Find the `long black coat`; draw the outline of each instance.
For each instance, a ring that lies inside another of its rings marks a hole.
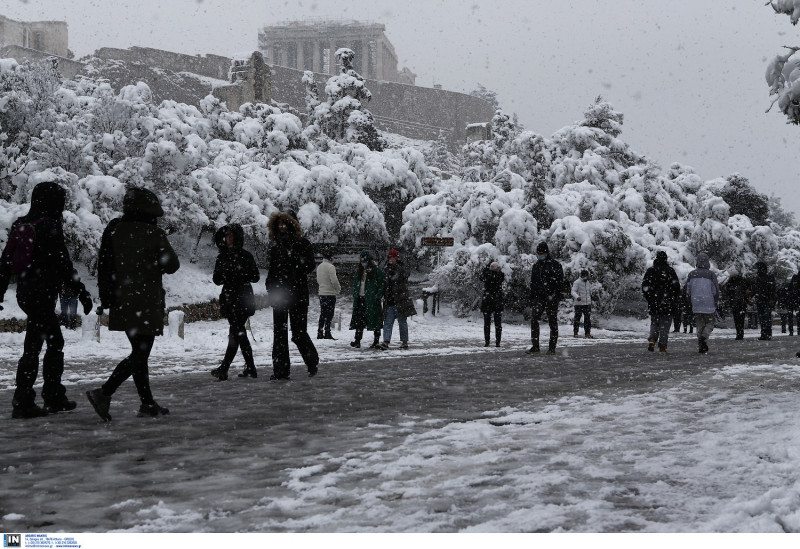
[[[155,219],[148,219],[127,213],[110,222],[102,236],[98,262],[98,282],[102,306],[109,309],[109,331],[135,331],[142,334],[159,335],[163,333],[165,309],[165,294],[162,284],[162,275],[176,272],[180,266],[179,259],[167,239],[165,232],[156,225]]]
[[[237,224],[232,224],[219,229],[213,238],[220,251],[215,264],[213,276],[213,283],[222,286],[220,297],[220,312],[222,317],[229,318],[244,318],[252,316],[255,312],[255,301],[251,283],[259,282],[260,275],[253,255],[242,248],[244,241],[244,233],[242,227]],[[225,237],[229,230],[234,235],[234,243],[230,247],[225,244]]]
[[[291,215],[281,212],[276,212],[270,217],[268,225],[271,242],[269,249],[268,274],[264,282],[269,295],[270,304],[275,308],[309,307],[308,275],[314,271],[316,267],[313,250],[309,241],[302,237],[302,233],[299,223]],[[280,219],[290,228],[288,232],[282,235],[277,228],[277,224]]]
[[[723,287],[722,291],[725,301],[732,312],[743,311],[747,310],[747,304],[750,298],[750,285],[748,281],[740,275],[730,277]]]
[[[27,315],[40,315],[54,312],[56,300],[62,285],[68,286],[78,295],[88,296],[84,286],[76,276],[65,242],[62,225],[62,214],[65,206],[66,192],[61,186],[53,182],[39,183],[33,190],[29,213],[17,219],[12,225],[9,236],[17,224],[36,222],[35,228],[36,234],[30,268],[20,274],[17,283],[17,302]],[[5,248],[0,259],[0,301],[4,295],[10,282],[9,260]]]
[[[650,315],[669,315],[673,313],[675,304],[681,295],[680,282],[674,269],[668,265],[666,260],[656,259],[653,265],[645,273],[642,285],[642,291],[647,302]]]
[[[489,267],[485,267],[479,275],[479,279],[484,283],[484,289],[480,309],[482,313],[487,313],[502,312],[504,309],[504,298],[503,285],[505,278],[505,274],[501,271],[492,271]]]
[[[536,262],[532,268],[531,275],[530,296],[532,302],[546,302],[559,301],[563,298],[564,288],[564,278],[563,269],[560,263],[548,256],[546,259]]]
[[[777,289],[774,275],[768,272],[766,264],[759,262],[756,266],[757,273],[751,284],[752,297],[756,304],[774,306],[777,296]]]

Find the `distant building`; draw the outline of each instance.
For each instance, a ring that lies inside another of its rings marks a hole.
[[[68,59],[73,57],[72,53],[68,48],[68,27],[65,21],[50,21],[28,22],[17,21],[0,15],[0,46],[17,46],[51,54]]]
[[[308,70],[322,74],[333,75],[339,72],[334,52],[341,48],[349,48],[355,52],[354,70],[364,77],[373,80],[406,83],[414,86],[416,75],[407,68],[398,71],[398,58],[393,46],[385,34],[385,25],[378,23],[362,23],[354,21],[295,21],[272,26],[265,26],[258,32],[258,46],[268,64],[300,70]]]

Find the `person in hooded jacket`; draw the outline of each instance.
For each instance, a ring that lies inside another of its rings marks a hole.
[[[758,261],[754,266],[754,278],[751,285],[752,298],[756,306],[760,327],[760,337],[757,339],[766,341],[772,339],[772,310],[776,301],[776,285],[774,275],[768,272],[767,264],[763,261]]]
[[[77,277],[64,240],[62,215],[66,204],[66,190],[55,181],[37,183],[33,190],[29,212],[14,221],[9,231],[10,236],[20,225],[33,224],[35,235],[30,257],[31,261],[18,275],[16,294],[18,304],[27,316],[23,353],[18,363],[16,378],[16,387],[12,400],[12,418],[30,418],[74,409],[77,402],[67,399],[65,388],[61,381],[64,369],[64,342],[55,308],[56,298],[63,283],[77,293],[87,315],[92,309],[91,297]],[[12,276],[12,253],[7,244],[0,258],[0,303],[2,301]],[[38,374],[40,352],[45,343],[47,347],[42,363],[43,386],[42,395],[44,405],[41,409],[35,402],[36,393],[33,387]]]
[[[505,275],[502,271],[499,263],[492,261],[489,265],[484,268],[479,275],[479,280],[484,283],[484,289],[480,309],[483,315],[484,321],[485,348],[490,345],[491,326],[492,318],[494,316],[495,330],[495,346],[500,347],[502,331],[502,313],[504,309],[504,297],[503,286],[505,279]]]
[[[697,329],[697,333],[699,353],[704,354],[709,351],[708,340],[715,324],[715,314],[719,306],[720,291],[717,277],[710,269],[710,261],[707,253],[701,252],[696,256],[696,268],[689,273],[686,286],[686,292],[692,304],[692,309]]]
[[[571,292],[574,303],[574,318],[573,322],[574,336],[578,338],[581,318],[583,315],[584,338],[594,338],[591,334],[591,285],[588,279],[589,275],[588,269],[582,269],[579,277],[573,282]]]
[[[643,280],[642,287],[643,294],[647,302],[651,320],[648,344],[648,351],[653,352],[657,343],[660,351],[666,354],[670,329],[672,322],[672,309],[681,290],[679,280],[674,269],[669,266],[666,252],[658,251],[652,266],[646,270]]]
[[[369,348],[378,349],[380,344],[381,330],[383,326],[383,313],[381,301],[384,293],[385,285],[384,274],[373,259],[369,251],[364,250],[359,253],[359,266],[354,274],[353,283],[353,310],[349,330],[355,330],[354,342],[349,343],[351,347],[360,348],[363,335],[365,329],[373,332],[375,338]]]
[[[290,325],[292,335],[291,340],[297,347],[307,368],[309,377],[316,375],[318,371],[319,358],[316,348],[307,331],[309,300],[308,275],[315,270],[316,266],[312,245],[302,234],[301,226],[293,212],[274,212],[269,218],[268,229],[271,242],[269,250],[268,273],[265,282],[270,304],[273,308],[273,328],[274,334],[272,354],[273,370],[270,380],[290,380],[289,332]]]
[[[87,398],[101,418],[106,421],[111,421],[110,409],[111,397],[127,378],[132,377],[141,403],[137,417],[155,417],[169,414],[169,409],[156,403],[150,388],[148,359],[156,337],[163,334],[165,310],[165,293],[162,282],[163,275],[175,273],[180,267],[179,259],[169,242],[165,232],[157,226],[157,219],[164,214],[159,199],[152,191],[142,188],[129,188],[123,199],[123,215],[110,221],[102,236],[98,259],[98,281],[101,304],[100,315],[105,308],[109,314],[108,330],[125,332],[131,346],[131,354],[121,361],[101,387],[87,392]]]
[[[252,348],[247,335],[246,328],[247,319],[255,313],[255,301],[251,283],[259,282],[260,276],[253,254],[243,249],[244,233],[242,226],[234,223],[222,227],[214,234],[214,242],[219,250],[213,274],[213,283],[222,286],[219,302],[221,316],[228,319],[229,325],[228,345],[220,367],[213,369],[210,373],[220,381],[227,380],[229,368],[240,347],[245,363],[245,369],[238,377],[257,377]]]
[[[747,312],[748,303],[750,299],[750,290],[748,281],[735,269],[728,270],[728,279],[722,288],[722,292],[724,300],[731,312],[733,317],[736,335],[735,340],[744,340],[745,319]]]
[[[530,298],[532,306],[531,329],[531,335],[532,347],[526,352],[531,355],[540,353],[539,344],[539,319],[544,312],[547,316],[550,330],[549,343],[547,354],[554,355],[558,337],[558,324],[557,315],[559,303],[563,296],[564,284],[564,278],[563,269],[559,262],[551,258],[546,242],[540,242],[536,248],[537,262],[533,265],[531,273]]]

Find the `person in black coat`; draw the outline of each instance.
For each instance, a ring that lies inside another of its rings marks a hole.
[[[494,316],[495,330],[495,343],[496,347],[500,347],[502,331],[502,312],[504,309],[504,299],[503,286],[505,279],[505,275],[502,271],[498,262],[492,262],[483,269],[479,275],[479,279],[484,283],[484,289],[480,309],[483,314],[484,322],[484,326],[485,348],[490,345],[491,326],[492,318]]]
[[[308,276],[316,268],[313,250],[309,241],[302,237],[302,232],[299,222],[291,213],[274,212],[268,220],[268,229],[271,242],[269,253],[268,272],[265,282],[273,312],[274,335],[272,355],[273,365],[273,374],[271,380],[289,379],[290,371],[290,363],[288,341],[288,329],[291,324],[292,340],[296,345],[307,367],[309,378],[317,374],[319,360],[318,353],[307,331],[309,299]]]
[[[776,301],[776,285],[774,276],[768,272],[767,264],[763,261],[758,261],[754,266],[755,276],[751,284],[752,297],[756,306],[760,327],[760,335],[759,340],[772,340],[772,310]]]
[[[724,300],[727,305],[730,309],[733,317],[736,335],[735,340],[744,340],[745,319],[750,298],[750,290],[748,281],[743,277],[734,268],[729,271],[729,277],[722,289]]]
[[[789,335],[794,335],[794,313],[796,306],[791,286],[791,280],[786,280],[777,291],[776,307],[779,312],[781,323],[781,333],[787,333],[787,322]]]
[[[655,345],[658,344],[660,352],[666,352],[672,317],[673,310],[676,301],[681,292],[680,283],[675,270],[669,266],[666,252],[658,251],[652,266],[645,273],[642,285],[642,290],[648,305],[648,310],[651,318],[650,333],[648,341],[648,351],[654,351]]]
[[[66,190],[57,183],[52,181],[37,184],[32,191],[30,211],[13,222],[8,240],[21,225],[32,224],[35,235],[30,257],[31,262],[21,270],[12,264],[14,260],[7,244],[0,259],[0,302],[7,290],[13,270],[17,270],[17,302],[27,316],[23,353],[18,363],[16,378],[16,388],[12,400],[12,418],[29,418],[74,409],[77,403],[66,398],[66,390],[61,381],[64,369],[63,339],[55,309],[56,298],[63,283],[78,294],[86,315],[92,310],[91,298],[76,274],[63,238],[62,215],[66,202]],[[39,370],[39,355],[45,343],[47,347],[42,363],[43,385],[42,391],[43,409],[36,405],[34,385]]]
[[[98,258],[98,282],[102,308],[109,311],[109,331],[124,331],[131,346],[131,353],[117,365],[105,383],[99,388],[87,391],[87,398],[103,421],[111,421],[110,409],[111,397],[126,379],[132,376],[141,403],[137,417],[155,417],[168,414],[169,410],[155,402],[150,386],[148,361],[156,337],[163,334],[165,311],[165,293],[162,281],[162,275],[175,273],[180,267],[179,258],[171,246],[164,231],[157,224],[157,218],[165,214],[156,194],[145,188],[129,188],[123,199],[123,215],[110,221],[103,233]]]
[[[538,261],[533,265],[531,273],[530,298],[532,306],[531,329],[531,336],[532,346],[526,353],[531,354],[536,354],[540,352],[539,345],[539,319],[544,312],[547,316],[550,330],[549,343],[547,354],[554,354],[558,338],[558,328],[557,315],[559,303],[563,296],[564,286],[564,278],[563,269],[560,263],[550,257],[549,249],[546,243],[542,242],[536,248],[537,257]]]
[[[244,232],[240,224],[230,224],[220,228],[214,236],[214,242],[220,251],[216,261],[213,276],[214,284],[223,286],[219,299],[221,316],[228,319],[229,325],[228,345],[223,359],[219,367],[210,372],[220,381],[227,380],[229,368],[240,347],[245,363],[245,369],[238,377],[257,377],[252,348],[248,338],[245,325],[249,317],[255,313],[255,301],[251,283],[259,282],[260,276],[253,254],[243,249],[244,239]]]

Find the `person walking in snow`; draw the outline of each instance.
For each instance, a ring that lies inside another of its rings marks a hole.
[[[384,302],[383,313],[384,317],[383,330],[383,342],[380,346],[380,350],[388,350],[392,334],[394,322],[397,318],[401,342],[400,349],[408,349],[408,331],[407,318],[416,314],[415,307],[409,295],[408,284],[408,273],[397,250],[391,249],[388,253],[388,263],[385,268],[384,275],[385,284],[383,298]]]
[[[759,340],[767,341],[772,339],[772,310],[776,301],[776,287],[774,275],[768,272],[767,264],[763,261],[758,261],[754,266],[754,278],[751,284],[752,297],[756,307],[760,328],[760,335]]]
[[[0,303],[3,299],[12,275],[17,275],[16,299],[20,307],[27,316],[23,353],[17,364],[16,387],[12,399],[12,418],[31,418],[74,409],[77,402],[68,399],[62,380],[64,368],[64,342],[55,308],[56,298],[62,284],[69,286],[79,297],[86,315],[92,310],[91,297],[77,277],[64,240],[62,215],[66,205],[66,190],[54,181],[40,182],[33,188],[29,212],[16,219],[9,230],[7,243],[0,257]],[[41,394],[44,406],[40,408],[35,402],[36,393],[33,387],[38,375],[40,353],[45,343],[47,347],[42,363],[43,388]]]
[[[326,251],[322,253],[323,259],[316,270],[316,274],[318,286],[318,294],[320,305],[320,313],[317,336],[317,339],[335,339],[331,333],[331,325],[334,315],[337,296],[341,290],[341,286],[337,276],[336,268],[333,264],[333,253]]]
[[[591,334],[591,285],[588,279],[589,273],[587,269],[582,269],[579,278],[573,282],[571,292],[574,303],[574,311],[575,313],[573,323],[574,333],[574,337],[578,337],[581,318],[583,315],[584,338],[594,338]]]
[[[707,254],[701,251],[696,258],[696,268],[689,273],[686,286],[686,293],[691,301],[694,318],[697,329],[697,333],[699,353],[704,354],[709,351],[708,340],[715,324],[715,314],[719,306],[720,290],[716,275],[710,269],[710,262]]]
[[[789,335],[794,335],[794,311],[796,307],[791,286],[791,279],[784,282],[780,287],[777,292],[776,309],[780,317],[781,323],[781,333],[787,333],[787,323]]]
[[[686,291],[686,286],[684,285],[679,294],[677,302],[682,312],[682,319],[684,328],[683,332],[691,334],[694,333],[695,325],[695,321],[692,309],[692,305]]]
[[[748,303],[750,299],[750,291],[748,281],[735,269],[728,270],[728,280],[722,287],[723,298],[732,314],[736,334],[735,340],[744,340],[745,319],[747,314]]]
[[[658,251],[652,266],[645,273],[642,285],[642,290],[647,303],[651,321],[648,343],[648,351],[653,352],[657,343],[660,351],[666,354],[672,317],[673,308],[680,291],[680,284],[675,270],[668,265],[666,251]]]
[[[269,218],[268,227],[271,244],[269,250],[269,269],[265,283],[269,296],[270,304],[273,308],[273,327],[274,335],[272,355],[273,371],[270,380],[290,380],[289,331],[290,325],[292,334],[291,340],[295,343],[307,368],[309,378],[314,376],[318,373],[319,355],[307,331],[309,300],[308,275],[315,270],[316,265],[311,243],[303,237],[300,223],[292,212],[275,212]]]
[[[505,275],[502,271],[499,263],[492,261],[489,265],[484,268],[479,275],[479,280],[484,283],[484,289],[480,309],[483,315],[484,323],[484,328],[485,348],[490,345],[491,328],[492,318],[494,318],[495,330],[495,346],[500,347],[502,332],[502,313],[504,309],[504,297],[503,286],[505,279]]]
[[[558,338],[558,322],[557,315],[559,303],[563,297],[564,281],[563,269],[559,262],[551,258],[546,242],[540,242],[536,248],[537,262],[533,265],[531,273],[530,298],[532,306],[531,329],[531,335],[532,347],[526,352],[531,355],[540,353],[539,344],[539,319],[544,312],[547,316],[550,330],[549,343],[547,354],[550,355],[554,354]]]
[[[229,367],[240,348],[246,366],[239,377],[257,377],[252,348],[247,335],[246,326],[247,321],[255,312],[255,300],[251,283],[259,282],[260,276],[253,254],[243,249],[244,239],[244,231],[241,225],[233,223],[222,227],[215,233],[213,240],[219,250],[213,274],[213,283],[222,286],[219,302],[221,316],[229,321],[228,345],[221,364],[210,373],[220,381],[227,380]]]
[[[353,310],[349,329],[356,331],[354,341],[350,343],[351,347],[360,348],[364,330],[373,331],[374,339],[370,347],[377,349],[380,343],[381,331],[383,324],[382,317],[383,313],[381,303],[385,287],[384,274],[373,260],[369,251],[364,250],[360,252],[360,262],[353,279]]]
[[[157,219],[164,214],[159,199],[152,191],[142,188],[129,188],[123,199],[123,215],[110,221],[102,236],[98,259],[98,281],[101,305],[98,315],[105,309],[109,312],[109,331],[125,331],[131,347],[131,354],[120,362],[102,387],[87,392],[87,398],[103,421],[111,421],[110,409],[111,397],[126,379],[132,376],[141,402],[138,417],[153,417],[169,414],[168,408],[158,405],[153,397],[150,385],[148,360],[156,337],[163,334],[165,310],[165,293],[162,283],[162,275],[175,273],[180,267],[179,259],[170,244],[164,231],[157,226]]]

